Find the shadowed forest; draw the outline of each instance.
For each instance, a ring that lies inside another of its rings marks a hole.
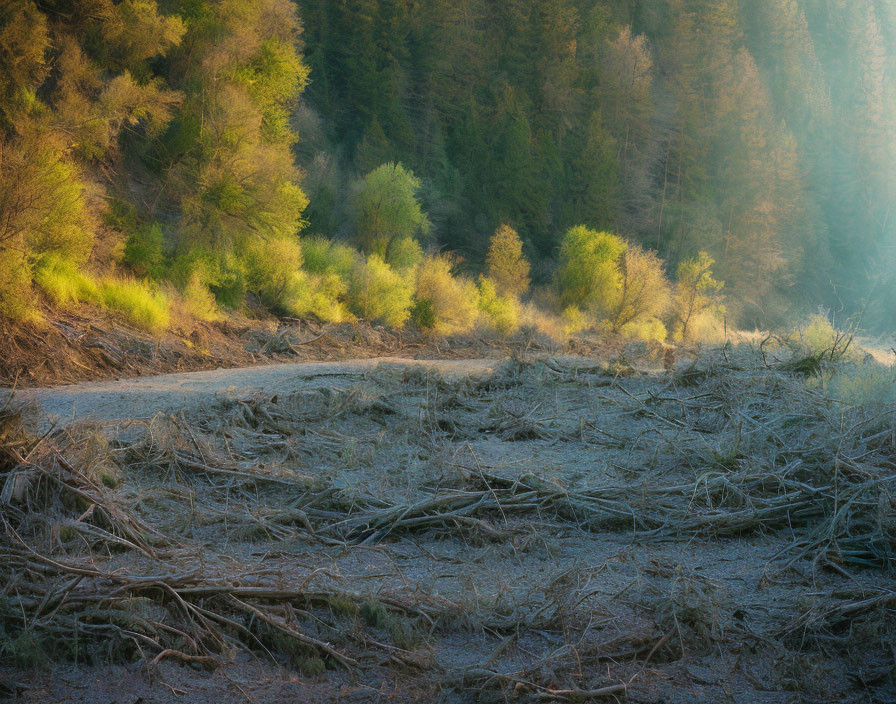
[[[220,0],[12,0],[0,10],[0,308],[7,319],[39,321],[52,309],[85,303],[113,310],[140,327],[161,332],[176,320],[211,320],[249,309],[327,321],[365,320],[450,333],[477,327],[507,333],[524,324],[557,335],[588,329],[621,331],[642,339],[719,338],[721,326],[777,328],[823,308],[837,321],[861,314],[863,327],[879,332],[892,329],[894,157],[896,152],[895,5],[891,0],[668,0],[645,2],[558,0],[356,0]]]

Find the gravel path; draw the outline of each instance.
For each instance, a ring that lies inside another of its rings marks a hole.
[[[334,379],[342,378],[344,383],[355,383],[359,377],[381,366],[435,370],[446,376],[482,375],[491,372],[500,361],[495,359],[451,360],[418,360],[385,357],[337,362],[309,362],[169,374],[112,381],[92,382],[50,388],[28,389],[17,393],[16,399],[37,405],[42,425],[65,425],[77,419],[108,421],[149,418],[160,412],[200,409],[219,400],[249,398],[259,393],[287,393],[314,385],[315,381],[326,377],[330,385],[342,385]]]

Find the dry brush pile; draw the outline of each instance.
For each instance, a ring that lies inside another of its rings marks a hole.
[[[18,668],[66,659],[81,662],[175,661],[207,670],[225,666],[244,651],[315,679],[390,676],[446,697],[567,701],[613,697],[655,702],[657,692],[715,696],[732,681],[756,694],[799,690],[808,700],[881,700],[896,675],[896,471],[896,427],[892,408],[847,406],[820,395],[796,375],[780,372],[747,353],[710,357],[678,376],[645,376],[621,361],[608,367],[561,360],[510,361],[488,378],[451,380],[399,367],[383,367],[363,379],[335,378],[296,394],[224,402],[198,416],[167,415],[110,430],[80,425],[37,437],[22,410],[8,404],[0,416],[0,471],[3,533],[0,551],[0,631],[3,661]],[[745,556],[737,577],[707,563],[700,553]],[[725,675],[710,677],[693,671],[700,663]]]

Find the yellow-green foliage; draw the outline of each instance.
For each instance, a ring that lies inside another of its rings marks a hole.
[[[76,265],[63,259],[57,255],[47,255],[38,262],[34,269],[33,276],[34,282],[47,296],[54,304],[63,307],[82,302],[88,302],[97,303],[101,302],[100,287],[94,279],[81,271]]]
[[[724,307],[719,307],[702,311],[693,315],[688,326],[687,338],[682,337],[680,328],[676,330],[673,336],[676,341],[686,340],[708,344],[722,343],[725,339],[725,327],[723,315]]]
[[[520,305],[517,299],[510,296],[499,296],[495,283],[489,277],[479,277],[479,308],[488,324],[502,334],[510,334],[519,329]]]
[[[131,267],[140,276],[150,275],[157,276],[160,272],[160,268],[163,262],[163,253],[164,237],[161,227],[157,224],[145,224],[138,227],[129,235],[124,248],[123,261]]]
[[[295,281],[290,295],[289,308],[292,314],[301,317],[312,315],[327,322],[346,322],[354,319],[345,302],[353,272],[359,266],[361,259],[357,252],[349,246],[329,241],[321,236],[302,239],[302,249],[304,258],[303,272]]]
[[[856,362],[860,361],[862,356],[857,347],[853,345],[850,334],[834,327],[833,323],[824,315],[816,314],[809,317],[808,321],[790,334],[787,339],[788,344],[795,350],[797,354],[812,355],[818,357],[823,356],[832,361],[838,360]]]
[[[395,327],[402,327],[409,317],[414,289],[412,278],[394,271],[378,254],[372,254],[365,260],[359,261],[353,269],[348,292],[348,301],[350,309],[361,318]]]
[[[24,257],[18,252],[12,250],[0,248],[0,314],[15,321],[38,320],[40,316],[34,305],[33,297],[31,293],[31,271]]]
[[[165,295],[149,287],[146,283],[131,279],[122,279],[106,278],[99,284],[102,301],[109,309],[118,313],[135,326],[156,333],[162,332],[169,326],[170,320],[169,301]]]
[[[415,321],[419,326],[430,329],[439,334],[451,334],[469,331],[475,324],[479,310],[479,292],[474,282],[452,276],[453,261],[445,256],[437,255],[425,259],[417,268],[417,280],[415,314]]]
[[[564,323],[560,316],[554,314],[531,302],[520,306],[520,315],[519,322],[521,327],[537,332],[554,340],[562,340],[568,336],[564,328]]]
[[[100,305],[119,314],[135,326],[153,332],[163,332],[170,325],[170,304],[167,296],[139,280],[108,278],[98,281],[78,270],[74,264],[56,255],[47,255],[38,262],[33,273],[34,281],[54,304],[64,307],[81,302],[86,302]]]
[[[665,327],[659,320],[671,307],[671,293],[669,284],[663,271],[661,260],[653,253],[634,245],[629,245],[621,256],[618,264],[620,273],[619,286],[615,289],[608,292],[609,299],[606,305],[607,314],[612,330],[626,334],[631,334],[640,339],[655,339],[661,329],[665,340]]]
[[[595,231],[583,226],[577,226],[566,232],[561,246],[560,265],[557,276],[561,301],[568,311],[571,305],[579,312],[570,312],[571,319],[567,327],[571,334],[580,325],[586,324],[579,314],[583,311],[605,329],[644,339],[665,339],[666,330],[660,319],[671,306],[671,291],[663,270],[661,260],[654,254],[609,233]]]
[[[896,402],[896,369],[871,361],[858,363],[844,363],[833,365],[821,374],[809,378],[806,383],[812,388],[818,389],[827,395],[854,406],[867,406],[882,405]]]
[[[504,295],[518,298],[527,291],[530,283],[530,265],[523,255],[522,250],[522,240],[514,229],[505,224],[499,227],[491,238],[489,250],[487,254],[486,261],[488,276],[494,283],[498,292]]]
[[[53,148],[52,144],[36,143],[36,138],[1,143],[3,158],[0,174],[0,244],[38,257],[52,252],[78,263],[85,261],[93,244],[92,224],[87,208],[85,190],[78,169],[64,157],[62,150]]]
[[[234,74],[236,81],[243,84],[248,90],[254,101],[263,112],[263,125],[265,135],[275,139],[290,136],[289,117],[289,107],[307,83],[310,71],[303,63],[293,43],[280,38],[272,38],[263,41],[249,61],[241,66]]]
[[[421,208],[416,196],[421,184],[411,171],[396,163],[385,163],[373,170],[354,186],[351,203],[355,229],[359,245],[367,252],[376,253],[385,259],[389,257],[389,252],[394,241],[426,234],[430,226],[429,220]]]
[[[621,238],[606,232],[598,232],[581,225],[569,229],[562,239],[557,280],[561,301],[564,307],[573,306],[582,307],[601,316],[606,313],[616,291],[620,288],[622,276],[618,264],[627,247]]]
[[[819,353],[831,350],[843,338],[843,333],[835,328],[827,317],[820,315],[814,315],[809,318],[809,323],[798,332],[801,342],[811,352]]]
[[[356,265],[359,257],[356,251],[347,245],[336,243],[319,236],[302,239],[301,244],[304,257],[304,269],[313,274],[335,274],[347,281]]]
[[[32,286],[32,261],[54,254],[76,266],[85,262],[92,245],[92,226],[86,204],[85,190],[76,167],[66,160],[61,149],[55,148],[51,140],[42,141],[34,136],[16,140],[0,140],[0,283],[0,314],[19,320],[39,318],[34,305]]]
[[[302,177],[290,149],[296,138],[289,125],[288,113],[309,78],[296,41],[302,31],[295,4],[287,0],[256,0],[252,2],[222,2],[194,14],[183,42],[189,46],[187,65],[203,67],[188,74],[180,121],[171,131],[169,139],[186,147],[195,158],[179,160],[169,173],[170,195],[180,203],[182,233],[191,246],[210,246],[225,252],[240,251],[247,240],[256,240],[264,245],[273,238],[291,238],[303,225],[302,214],[309,201],[298,185]],[[227,303],[238,305],[237,288],[229,286]],[[219,289],[212,287],[221,302]]]
[[[296,317],[313,316],[325,322],[347,322],[354,319],[343,301],[348,289],[347,282],[335,273],[327,274],[311,274],[305,271],[298,271],[294,276],[282,299],[282,305],[285,311]]]
[[[643,317],[626,324],[620,328],[620,332],[624,335],[638,340],[664,342],[667,337],[667,331],[665,325],[657,317]]]
[[[195,247],[176,256],[167,268],[166,277],[182,291],[186,289],[194,277],[213,294],[217,304],[234,310],[242,305],[248,285],[249,273],[246,259],[252,259],[244,254],[238,256],[236,253],[218,252],[202,247]]]
[[[193,272],[180,292],[180,301],[183,308],[190,315],[200,320],[209,321],[221,319],[222,315],[216,304],[215,298],[198,272]]]
[[[113,154],[119,150],[119,136],[125,125],[141,125],[148,135],[159,136],[173,116],[173,110],[180,101],[180,94],[163,88],[164,84],[157,80],[135,81],[128,69],[113,76],[107,75],[72,35],[63,35],[57,39],[59,54],[54,63],[58,77],[52,101],[62,129],[75,153],[86,160],[99,159]]]
[[[715,262],[707,253],[701,251],[697,257],[682,261],[678,266],[674,300],[673,331],[676,340],[698,340],[708,342],[716,341],[723,336],[720,332],[722,319],[725,314],[725,309],[718,295],[724,286],[724,282],[715,280],[712,275],[712,268]]]
[[[151,58],[179,44],[186,30],[182,20],[176,16],[159,15],[157,3],[150,0],[125,0],[114,6],[115,10],[105,25],[103,35],[103,48],[109,55],[110,62],[122,68],[129,68],[134,71],[147,70],[141,64]]]
[[[578,334],[595,327],[595,320],[576,306],[567,306],[562,313],[563,328],[565,335],[573,335]]]
[[[60,305],[94,297],[120,309],[143,326],[160,329],[159,294],[142,295],[138,285],[105,281],[92,291],[85,277],[76,275],[90,255],[100,263],[119,255],[138,277],[169,278],[179,291],[178,306],[206,319],[217,314],[210,291],[223,306],[239,307],[251,287],[273,308],[283,308],[285,292],[294,287],[295,258],[285,245],[303,226],[302,213],[308,203],[292,148],[296,138],[288,118],[311,71],[302,61],[301,25],[293,0],[199,2],[188,11],[156,0],[101,0],[89,9],[62,13],[29,1],[8,3],[0,10],[0,314],[22,318],[33,306],[31,266],[47,296]],[[95,205],[113,193],[140,207],[140,216],[155,207],[133,193],[164,191],[167,233],[171,236],[165,243],[158,224],[115,228],[129,234],[122,254],[109,236],[93,249]],[[136,190],[131,169],[108,169],[104,165],[151,159],[156,185]],[[48,254],[56,255],[71,266],[40,264]],[[175,259],[186,258],[188,267],[166,260],[168,245]]]
[[[271,237],[266,241],[252,240],[247,246],[243,256],[246,266],[248,284],[251,290],[257,293],[264,303],[273,309],[286,310],[286,299],[290,296],[303,262],[302,250],[298,240],[294,238]]]
[[[423,251],[421,246],[417,240],[411,237],[405,237],[391,242],[388,248],[386,260],[390,265],[397,270],[408,270],[413,268],[419,264],[423,258]]]
[[[52,44],[46,15],[31,2],[5,2],[0,13],[2,20],[0,27],[0,57],[0,116],[5,122],[14,124],[24,106],[19,103],[27,101],[24,94],[31,93],[29,97],[33,101],[33,90],[45,80],[50,71],[49,58]]]
[[[318,239],[305,240],[303,249],[298,240],[287,238],[274,238],[265,244],[251,243],[245,258],[250,288],[257,293],[265,304],[272,308],[296,317],[313,316],[328,322],[341,322],[353,318],[342,301],[348,289],[346,265],[354,264],[356,257],[349,249]],[[306,262],[304,249],[311,258]]]

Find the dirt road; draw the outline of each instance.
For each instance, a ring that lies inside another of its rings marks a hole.
[[[501,360],[491,359],[457,360],[420,360],[383,357],[379,358],[334,362],[308,362],[168,374],[120,380],[82,383],[58,387],[23,390],[16,395],[18,400],[36,404],[40,412],[42,425],[64,425],[76,419],[107,421],[150,418],[160,412],[190,411],[204,408],[218,401],[246,399],[260,394],[289,393],[315,386],[316,382],[326,378],[327,385],[339,387],[353,383],[365,374],[377,369],[430,370],[447,377],[480,376],[490,373]]]

